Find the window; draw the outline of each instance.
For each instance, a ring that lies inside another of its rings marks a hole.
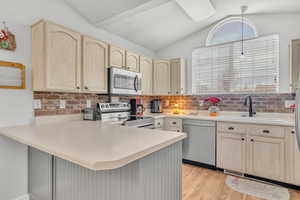
[[[211,94],[242,93],[261,92],[265,93],[278,92],[279,84],[279,35],[272,35],[248,40],[244,41],[244,47],[245,57],[241,58],[241,41],[208,47],[200,48],[193,51],[192,58],[192,86],[193,94]]]
[[[236,41],[242,40],[242,34],[241,30],[242,22],[242,18],[238,17],[231,17],[227,19],[220,22],[209,32],[206,43],[206,47],[207,46],[219,44]],[[244,38],[247,39],[253,38],[257,37],[257,32],[255,27],[248,19],[244,19]]]

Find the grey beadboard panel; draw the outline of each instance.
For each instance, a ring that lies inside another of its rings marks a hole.
[[[52,200],[52,164],[53,156],[50,155],[33,148],[28,148],[29,162],[29,190],[31,198],[31,200]]]
[[[179,142],[139,160],[129,164],[119,169],[100,171],[92,171],[67,161],[57,158],[56,157],[54,163],[55,169],[54,200],[181,200],[182,192],[182,179],[181,175],[182,157],[182,142]]]

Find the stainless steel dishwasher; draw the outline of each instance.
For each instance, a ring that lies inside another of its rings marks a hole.
[[[216,123],[212,121],[194,120],[183,120],[183,131],[187,134],[187,138],[183,142],[183,158],[184,162],[201,165],[207,165],[212,167],[216,167]]]

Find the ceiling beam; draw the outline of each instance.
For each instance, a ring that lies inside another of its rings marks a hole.
[[[107,19],[97,22],[94,24],[98,27],[100,27],[120,21],[122,19],[130,17],[138,14],[152,9],[167,3],[171,1],[172,0],[152,0],[148,2],[135,8],[128,10],[122,13],[116,15]]]

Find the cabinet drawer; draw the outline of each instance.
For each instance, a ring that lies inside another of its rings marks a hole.
[[[164,126],[164,119],[163,118],[161,119],[156,119],[155,122],[155,128],[158,129],[165,127]]]
[[[236,124],[220,122],[218,123],[217,124],[217,128],[218,132],[236,133],[246,133],[247,127],[247,125],[240,124]]]
[[[284,138],[285,136],[284,129],[283,127],[275,126],[249,126],[248,132],[250,135],[261,136],[271,137],[280,138]]]
[[[182,125],[182,121],[181,119],[173,118],[166,118],[165,121],[167,127],[170,128],[174,128],[181,129]]]

